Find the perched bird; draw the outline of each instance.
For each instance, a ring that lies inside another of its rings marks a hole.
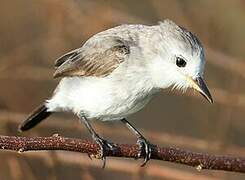
[[[201,93],[209,102],[213,102],[211,95],[203,79],[205,60],[203,47],[198,39],[194,34],[179,26],[169,20],[165,20],[154,26],[138,25],[121,25],[96,34],[90,38],[79,48],[65,54],[56,60],[54,78],[62,78],[51,98],[47,100],[28,117],[19,127],[19,131],[25,131],[30,129],[54,112],[65,111],[70,111],[77,115],[81,121],[87,127],[93,138],[99,145],[101,149],[100,156],[105,165],[106,153],[107,151],[114,148],[114,144],[107,141],[100,137],[93,128],[90,123],[91,118],[103,121],[120,121],[128,127],[137,137],[137,144],[140,146],[139,157],[144,156],[143,167],[150,158],[151,154],[151,145],[143,136],[131,123],[126,120],[127,117],[143,108],[157,92],[169,87],[185,90],[190,87]]]

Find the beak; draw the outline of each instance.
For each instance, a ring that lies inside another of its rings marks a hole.
[[[193,78],[188,79],[192,82],[190,82],[193,89],[197,90],[201,95],[211,103],[213,103],[213,100],[208,88],[203,79],[199,76],[195,79],[191,79]]]

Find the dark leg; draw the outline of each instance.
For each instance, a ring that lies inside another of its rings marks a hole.
[[[137,129],[133,127],[132,123],[131,125],[125,118],[120,121],[123,122],[137,137],[137,144],[139,145],[140,149],[139,153],[138,154],[138,158],[139,158],[144,155],[144,161],[142,165],[140,166],[144,166],[150,159],[152,150],[151,147],[151,145]]]
[[[101,138],[95,131],[85,116],[79,116],[80,121],[86,126],[92,136],[92,137],[94,141],[97,141],[95,142],[99,144],[101,150],[100,157],[103,161],[103,165],[102,168],[104,168],[106,163],[106,153],[110,150],[114,150],[115,147],[114,144],[110,143],[107,141]]]

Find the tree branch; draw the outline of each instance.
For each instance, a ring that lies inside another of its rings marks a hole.
[[[199,170],[204,169],[229,171],[245,173],[245,158],[243,157],[226,156],[216,155],[211,155],[207,154],[188,151],[177,148],[169,147],[160,147],[154,144],[151,159],[167,161],[186,165],[190,166],[195,167]],[[99,153],[99,147],[96,143],[86,140],[71,138],[62,137],[57,135],[50,137],[26,137],[4,136],[0,136],[0,148],[6,150],[12,150],[20,152],[30,151],[47,150],[61,150],[79,152],[83,153],[87,153],[96,157]],[[119,157],[132,158],[136,158],[139,148],[137,145],[117,144],[117,149],[114,151],[109,151],[107,156]]]

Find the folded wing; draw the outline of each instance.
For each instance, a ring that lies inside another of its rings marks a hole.
[[[56,70],[54,74],[54,78],[60,77],[73,76],[95,76],[99,77],[108,75],[114,70],[123,62],[125,61],[130,54],[130,42],[126,41],[119,37],[113,36],[103,36],[101,37],[93,37],[86,42],[82,47],[69,52],[56,60],[55,64]]]

